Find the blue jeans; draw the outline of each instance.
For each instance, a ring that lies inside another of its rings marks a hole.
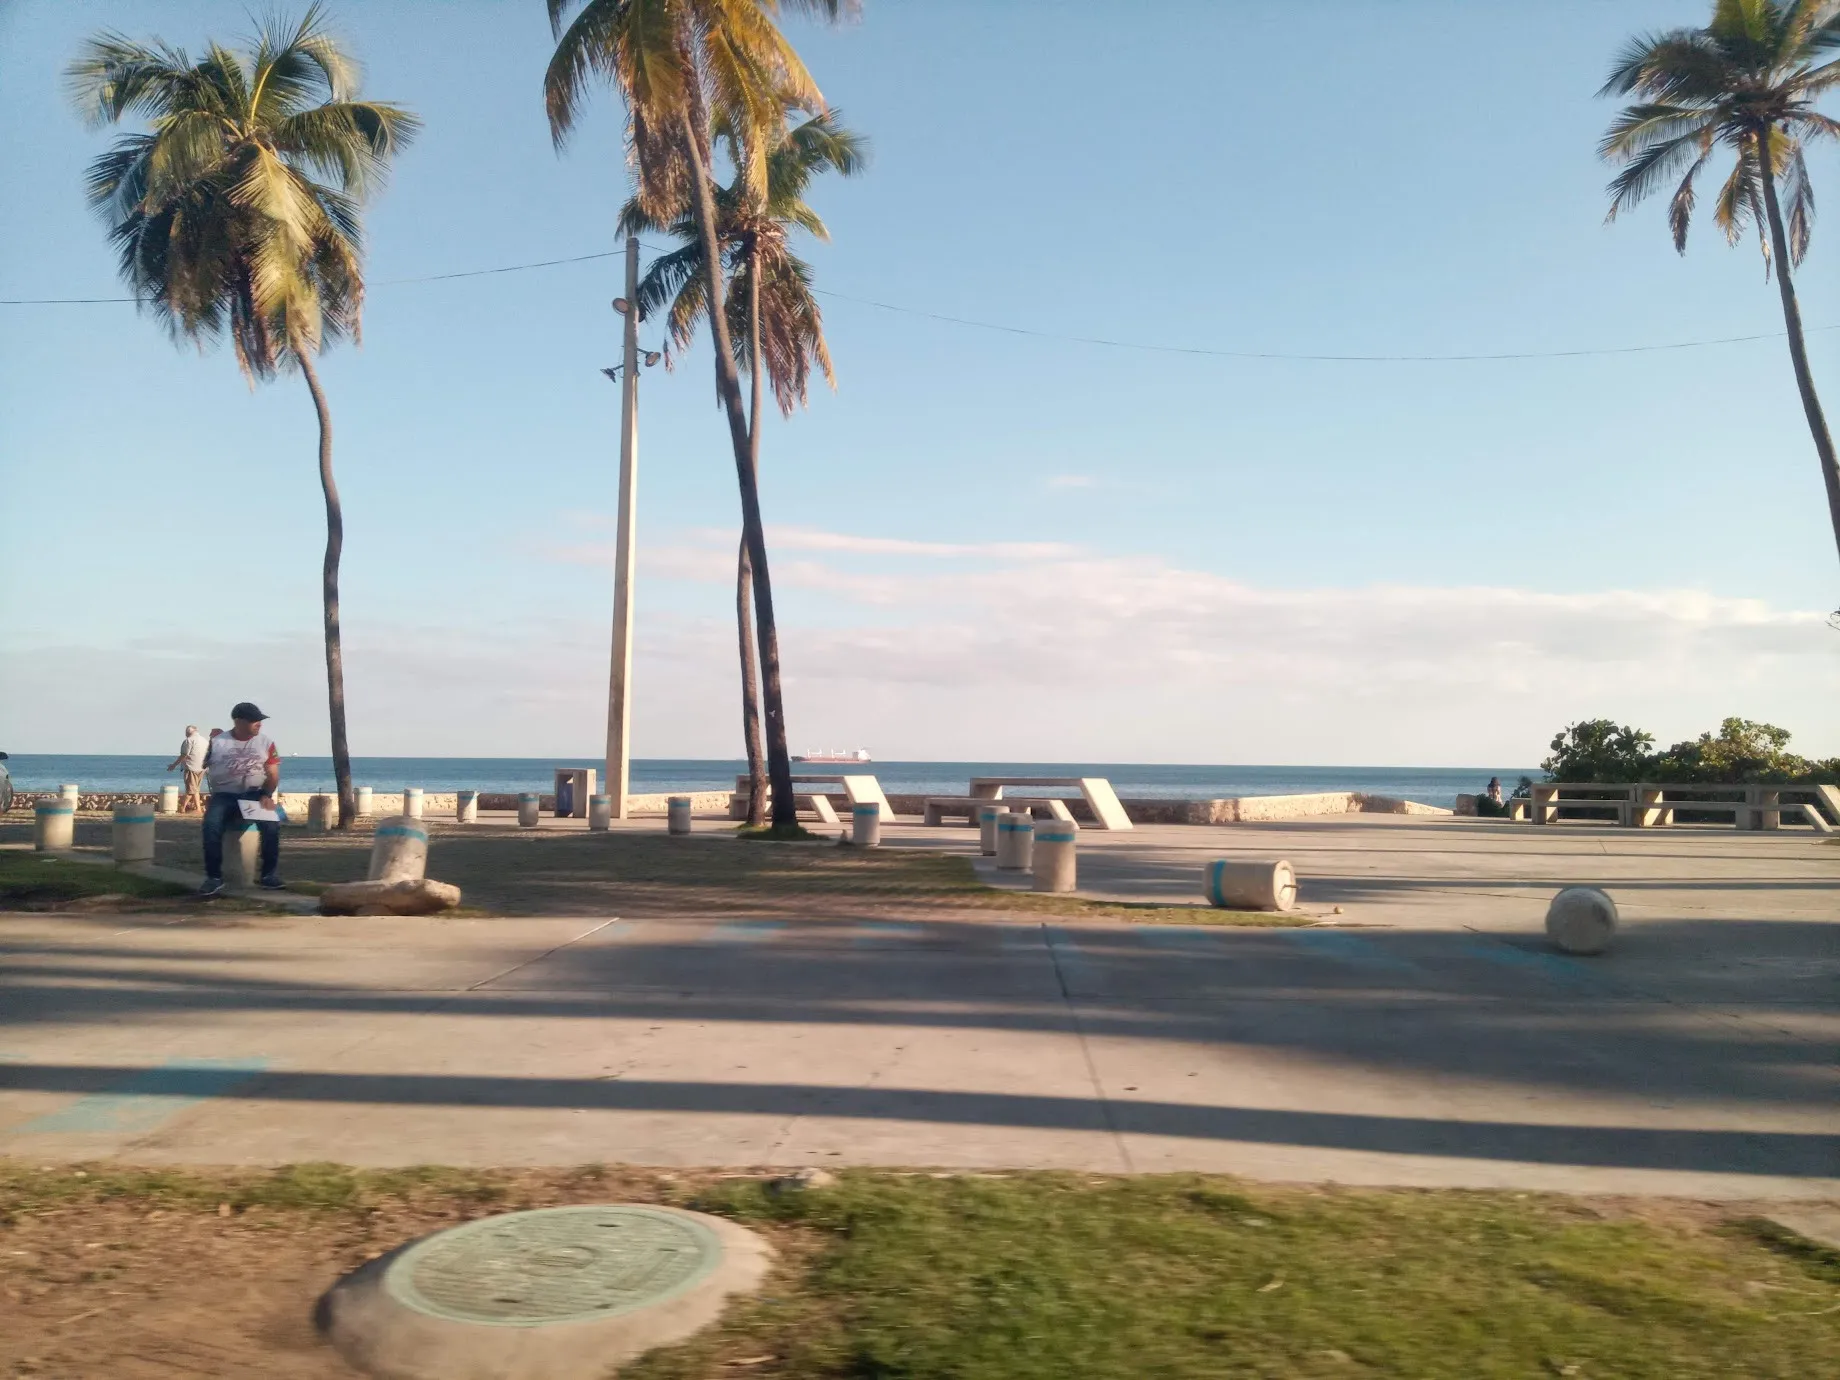
[[[236,834],[249,827],[255,827],[260,833],[260,865],[263,878],[278,873],[280,827],[277,821],[244,821],[238,804],[240,800],[260,800],[262,793],[260,788],[236,793],[212,792],[204,808],[202,824],[205,871],[209,879],[222,881],[223,837],[227,829]]]

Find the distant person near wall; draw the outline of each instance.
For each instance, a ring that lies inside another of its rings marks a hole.
[[[180,807],[181,813],[188,813],[195,809],[202,810],[203,806],[200,793],[209,741],[200,733],[197,725],[187,725],[178,754],[165,770],[171,772],[177,768],[183,770],[184,792]]]
[[[260,886],[277,890],[284,886],[278,871],[280,832],[278,818],[248,819],[243,802],[253,802],[260,811],[273,815],[280,776],[280,755],[272,739],[262,731],[266,716],[251,702],[240,702],[231,710],[234,726],[228,733],[215,732],[207,749],[206,769],[212,791],[205,807],[202,826],[206,877],[199,894],[214,897],[223,890],[222,861],[224,831],[232,826],[239,831],[253,825],[260,834]]]

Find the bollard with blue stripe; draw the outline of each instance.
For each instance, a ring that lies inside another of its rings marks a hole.
[[[139,804],[118,804],[113,807],[112,858],[117,865],[132,862],[151,862],[154,856],[155,826],[155,811],[153,805]]]
[[[536,792],[522,792],[518,794],[517,820],[520,827],[533,828],[538,826],[540,811],[540,795]]]
[[[1297,885],[1294,871],[1289,861],[1242,861],[1223,859],[1208,864],[1204,872],[1204,894],[1212,906],[1231,909],[1285,912],[1292,909],[1296,901]]]
[[[421,820],[404,815],[384,819],[376,826],[368,874],[368,880],[391,882],[422,879],[425,875],[428,849],[428,828]]]
[[[667,806],[667,832],[672,835],[689,835],[692,831],[692,801],[688,795],[676,795],[668,797]]]
[[[39,851],[59,851],[74,848],[74,805],[61,797],[56,799],[38,801],[34,807],[34,848]]]
[[[613,799],[611,794],[594,794],[589,797],[588,826],[591,831],[606,831],[610,829],[613,813]]]
[[[354,790],[354,806],[356,814],[361,817],[370,815],[372,810],[373,787],[368,786],[356,786]]]
[[[423,814],[423,800],[424,792],[422,788],[412,787],[405,787],[402,794],[402,813],[405,817],[417,819],[421,818]]]
[[[850,840],[856,847],[879,847],[881,842],[881,815],[879,803],[874,802],[854,803],[851,812],[852,831]]]
[[[455,818],[458,824],[470,824],[478,822],[478,792],[474,790],[461,790],[456,793]]]
[[[1027,871],[1031,868],[1035,829],[1032,815],[1025,811],[1001,815],[997,821],[997,838],[996,865],[999,870],[1014,871]]]
[[[1071,893],[1077,889],[1076,847],[1079,830],[1078,825],[1070,820],[1053,819],[1035,824],[1032,859],[1033,889],[1038,892]]]
[[[1008,813],[1008,807],[1001,804],[987,804],[976,807],[976,822],[980,831],[980,851],[983,856],[994,856],[997,848],[997,820]]]

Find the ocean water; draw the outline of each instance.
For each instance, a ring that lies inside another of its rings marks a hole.
[[[964,794],[973,775],[1107,777],[1123,798],[1203,799],[1353,790],[1450,807],[1458,793],[1479,792],[1494,775],[1510,790],[1522,774],[1539,776],[1536,768],[1496,766],[1456,768],[1166,764],[878,761],[847,769],[875,774],[886,792],[905,794]],[[471,788],[483,791],[548,790],[554,767],[601,767],[594,759],[517,758],[354,757],[354,782],[385,791],[411,784],[432,792]],[[163,772],[167,758],[151,756],[16,754],[6,764],[20,790],[52,790],[69,781],[94,791],[151,791],[180,777]],[[631,765],[631,788],[634,793],[731,789],[744,761],[642,758]],[[285,790],[331,790],[333,783],[330,757],[294,756],[284,758],[282,778]],[[798,767],[794,771],[845,770],[841,767]]]

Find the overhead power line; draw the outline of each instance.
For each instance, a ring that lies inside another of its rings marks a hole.
[[[957,316],[814,287],[818,295],[894,313],[975,329],[1045,340],[1150,353],[1266,361],[1362,363],[1425,363],[1514,361],[1600,357],[1676,351],[1784,339],[1786,331],[1631,346],[1535,351],[1444,353],[1342,353],[1266,351],[1168,345],[1055,332]],[[604,251],[576,256],[447,273],[378,280],[371,286],[381,287],[485,277],[567,265],[617,257],[621,251]],[[138,303],[134,297],[0,298],[0,306],[52,306]],[[1840,329],[1838,324],[1807,328],[1809,334]],[[662,252],[657,246],[644,245],[649,251]]]

